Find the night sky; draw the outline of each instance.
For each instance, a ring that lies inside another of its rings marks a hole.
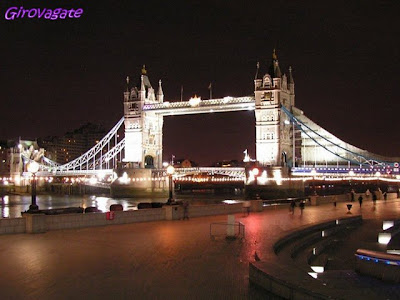
[[[7,1],[1,1],[0,42],[0,95],[1,99],[0,120],[0,139],[18,138],[31,139],[52,135],[61,135],[88,122],[103,124],[107,129],[111,128],[123,115],[123,93],[127,74],[134,83],[139,81],[141,65],[145,64],[153,87],[162,79],[165,101],[179,101],[182,84],[185,100],[196,94],[207,100],[209,96],[208,84],[213,83],[213,97],[252,95],[257,61],[265,70],[270,65],[272,50],[276,49],[282,72],[287,72],[289,65],[293,68],[296,93],[296,106],[315,122],[343,140],[361,148],[383,155],[400,156],[400,134],[398,120],[400,97],[398,91],[400,75],[399,47],[400,25],[397,1],[145,1],[101,1]],[[206,165],[223,159],[243,159],[243,150],[248,149],[251,156],[255,157],[255,143],[254,112],[229,113],[165,117],[164,122],[164,157],[166,161],[173,153],[178,158],[187,158]],[[4,14],[9,7],[22,5],[26,8],[83,8],[84,12],[80,18],[60,20],[30,19],[5,20]]]

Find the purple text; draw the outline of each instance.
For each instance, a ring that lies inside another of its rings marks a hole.
[[[83,13],[83,8],[73,9],[55,8],[57,9],[37,8],[25,9],[21,6],[22,7],[12,7],[8,8],[5,14],[5,20],[14,20],[20,18],[36,18],[40,19],[40,18],[52,20],[60,19],[73,18],[80,18]]]

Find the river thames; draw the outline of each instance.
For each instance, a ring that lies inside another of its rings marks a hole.
[[[37,195],[37,203],[40,209],[52,209],[70,207],[80,207],[84,208],[89,207],[95,207],[104,212],[108,212],[111,204],[121,204],[124,210],[137,210],[138,203],[149,202],[158,202],[165,203],[168,199],[145,199],[123,198],[113,198],[109,196],[81,195],[46,195]],[[25,195],[7,195],[1,196],[0,208],[1,218],[10,218],[21,217],[21,212],[28,210],[31,203],[31,196],[27,194]],[[243,196],[231,196],[199,195],[177,195],[175,201],[188,200],[192,206],[193,205],[215,204],[224,202],[226,203],[230,203],[238,201],[243,201]]]

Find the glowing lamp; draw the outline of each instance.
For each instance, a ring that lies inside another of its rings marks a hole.
[[[170,164],[167,168],[167,174],[171,175],[174,174],[175,170],[175,168],[171,165]]]
[[[390,242],[391,238],[391,233],[379,233],[378,236],[378,243],[381,244],[386,245]]]
[[[39,164],[35,161],[32,161],[28,163],[27,168],[28,172],[35,174],[37,171],[38,173],[39,168]]]
[[[322,266],[311,266],[311,269],[316,273],[323,273],[324,271],[324,267]]]
[[[38,172],[39,168],[39,164],[35,161],[30,161],[27,166],[28,173],[29,172],[33,174],[33,176],[31,186],[31,204],[28,211],[29,213],[33,213],[38,212],[39,207],[38,206],[36,203],[36,178],[35,174]]]
[[[258,168],[254,168],[252,171],[252,172],[254,176],[258,176],[259,174],[259,169]]]
[[[193,96],[195,97],[190,98],[189,101],[190,106],[195,107],[195,106],[199,106],[199,105],[201,101],[201,97]]]
[[[173,201],[173,188],[172,175],[174,174],[175,170],[175,168],[171,165],[169,165],[166,170],[169,177],[169,197],[167,201],[168,204],[171,204]]]
[[[394,226],[394,221],[383,221],[383,224],[382,229],[385,230]]]
[[[317,279],[318,276],[316,272],[308,272],[309,275],[315,279]]]

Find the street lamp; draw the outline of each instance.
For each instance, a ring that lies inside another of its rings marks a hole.
[[[255,189],[254,187],[255,197],[257,199],[259,199],[259,196],[257,192],[257,177],[259,174],[259,169],[255,167],[255,169],[254,167],[252,171],[254,178],[254,185]]]
[[[36,173],[38,172],[39,168],[39,164],[35,161],[30,161],[27,166],[27,168],[28,172],[32,173],[31,194],[32,197],[31,204],[29,207],[28,213],[29,212],[34,212],[38,211],[39,207],[38,206],[36,203]]]
[[[316,170],[314,167],[311,171],[312,178],[313,194],[316,195],[317,195],[315,181],[315,177],[317,174]]]
[[[255,185],[256,187],[257,185],[257,177],[259,174],[259,169],[257,168],[253,168],[252,172],[254,177]]]
[[[170,164],[167,168],[167,173],[169,177],[169,197],[167,203],[170,204],[173,202],[173,188],[172,175],[174,174],[175,170],[175,168],[171,165]]]

